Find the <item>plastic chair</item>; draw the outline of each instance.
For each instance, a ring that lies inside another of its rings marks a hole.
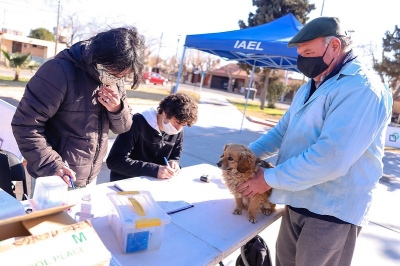
[[[23,164],[17,156],[11,152],[0,149],[0,187],[5,191],[11,195],[15,197],[15,187],[12,181],[22,181],[24,196],[23,194],[22,200],[27,199],[25,195],[27,195],[27,185],[25,171]]]

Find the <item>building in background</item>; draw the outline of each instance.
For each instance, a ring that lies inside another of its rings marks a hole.
[[[217,89],[235,93],[244,94],[249,85],[250,79],[250,75],[248,75],[246,71],[241,70],[238,65],[234,63],[231,63],[214,70],[203,78],[203,87],[207,87],[213,89]],[[299,87],[308,80],[301,74],[296,72],[277,69],[274,69],[276,75],[280,76],[280,81],[292,89],[281,97],[280,101],[291,103]],[[262,88],[261,81],[265,78],[255,73],[253,77],[253,83],[252,88],[257,89],[256,95],[260,95]],[[192,70],[184,81],[193,84],[200,85],[201,78],[201,74],[195,74]]]
[[[14,30],[8,29],[3,28],[0,32],[0,48],[10,53],[15,53],[26,54],[31,53],[31,60],[34,60],[39,63],[42,64],[49,59],[53,58],[55,55],[55,42],[48,41],[31,38],[22,36],[22,32]],[[57,48],[57,53],[65,49],[67,44],[63,43],[58,43]],[[0,58],[0,63],[5,64],[5,59],[3,53],[1,53]]]

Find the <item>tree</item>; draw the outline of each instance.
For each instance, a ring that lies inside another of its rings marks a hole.
[[[277,83],[270,83],[268,86],[268,92],[267,96],[268,102],[268,108],[276,108],[275,103],[280,99],[281,95],[287,92],[288,91],[288,87],[283,83],[280,81],[275,82]]]
[[[160,39],[159,38],[151,37],[147,37],[145,40],[145,51],[144,49],[145,65],[146,65],[152,68],[155,67],[156,67],[157,62],[159,59],[157,55],[153,55],[153,53],[160,43],[159,42]],[[162,58],[161,61],[159,63],[163,61]]]
[[[17,53],[13,54],[11,54],[2,49],[2,51],[4,55],[9,62],[11,67],[16,69],[14,81],[19,81],[19,77],[20,69],[27,61],[30,58],[31,54],[32,53],[30,53],[26,55],[22,55]]]
[[[314,4],[309,4],[307,0],[253,0],[253,6],[257,7],[255,14],[251,12],[249,13],[248,22],[247,26],[243,20],[239,20],[239,27],[243,29],[260,25],[264,24],[279,18],[290,13],[292,13],[303,25],[308,19],[307,15],[316,8]],[[263,71],[263,76],[265,76],[264,85],[260,95],[260,99],[261,103],[260,109],[264,109],[271,69],[265,67],[261,70]],[[250,73],[251,66],[244,64],[240,64],[241,68],[246,71]],[[259,72],[260,68],[256,71]]]
[[[31,70],[32,73],[33,71],[33,70],[38,68],[42,65],[41,64],[34,60],[30,60],[28,61],[27,61],[25,65]]]
[[[232,91],[232,86],[233,80],[237,78],[239,75],[241,71],[240,67],[236,64],[234,64],[230,63],[230,64],[224,66],[225,73],[227,74],[229,78],[228,87],[228,91]],[[235,74],[236,72],[236,76]]]
[[[206,75],[211,74],[212,71],[219,66],[220,62],[220,59],[214,56],[208,54],[207,56],[203,57],[203,64],[200,64],[200,69],[203,73],[204,71]]]
[[[27,37],[43,40],[50,41],[54,41],[54,36],[51,32],[44,28],[39,28],[31,30],[30,35]]]
[[[199,68],[200,72],[204,72],[207,75],[211,73],[215,68],[219,66],[220,62],[220,59],[214,56],[207,54],[206,56],[205,53],[198,50],[196,50],[196,52],[191,54],[189,57],[189,61],[193,68]]]
[[[60,35],[66,35],[66,43],[67,47],[70,47],[75,43],[82,40],[84,38],[85,32],[85,25],[82,25],[82,24],[79,20],[77,13],[73,13],[72,15],[67,15],[64,17],[62,19],[60,30]]]
[[[268,101],[268,108],[275,108],[276,106],[275,107],[276,102],[280,99],[281,95],[286,93],[289,91],[289,87],[288,87],[282,82],[281,81],[283,77],[280,74],[279,76],[277,70],[273,70],[269,72],[271,74],[268,80],[268,89],[266,97]],[[265,83],[266,79],[259,79],[261,80],[260,84],[261,86],[265,86],[264,81]]]
[[[305,84],[304,78],[303,81],[298,80],[294,81],[287,85],[288,89],[288,93],[290,91],[297,92],[302,85]]]
[[[381,74],[381,80],[382,78],[382,73],[387,77],[391,88],[393,93],[393,98],[398,98],[400,95],[400,29],[396,24],[394,32],[387,31],[383,39],[383,43],[382,60],[380,63],[374,58],[374,68],[377,72]]]
[[[190,54],[189,54],[185,56],[182,61],[182,73],[181,71],[182,79],[182,83],[184,84],[186,83],[188,74],[191,69],[190,66]]]
[[[124,24],[122,21],[118,21],[119,18],[99,17],[101,18],[92,18],[89,20],[84,15],[83,18],[87,20],[82,21],[79,16],[79,13],[74,13],[70,14],[63,14],[60,24],[59,33],[60,36],[64,36],[66,39],[66,43],[67,47],[70,47],[77,42],[88,39],[103,31],[109,30],[109,29],[117,27]]]

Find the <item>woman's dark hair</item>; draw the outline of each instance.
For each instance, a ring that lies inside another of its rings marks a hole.
[[[99,64],[103,65],[106,69],[112,73],[120,73],[128,69],[132,70],[133,78],[133,82],[132,89],[136,89],[139,85],[143,77],[144,55],[145,44],[144,37],[140,35],[135,27],[131,27],[127,28],[120,28],[112,29],[108,31],[102,32],[91,38],[87,47],[86,56],[89,64],[95,65]]]
[[[197,103],[194,99],[187,95],[183,93],[175,93],[177,94],[172,94],[164,98],[160,103],[157,110],[160,115],[164,111],[168,119],[175,117],[180,124],[186,123],[189,128],[194,124],[195,124],[197,120],[198,108]]]

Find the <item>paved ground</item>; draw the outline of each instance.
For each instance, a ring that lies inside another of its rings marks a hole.
[[[199,106],[199,119],[197,124],[190,128],[185,129],[185,139],[181,163],[182,167],[204,163],[215,164],[219,159],[224,143],[240,143],[246,145],[255,140],[271,128],[249,121],[232,105],[227,101],[225,97],[244,97],[240,95],[208,89],[200,89],[191,85],[180,85],[179,90],[191,90],[201,93],[201,98]],[[359,237],[352,265],[383,265],[388,266],[400,265],[400,221],[399,208],[396,204],[400,202],[400,154],[387,152],[384,161],[384,175],[378,185],[375,196],[375,200],[371,212],[371,221],[369,226],[363,228]],[[260,234],[268,244],[274,257],[275,251],[275,241],[279,229],[280,219]],[[104,164],[103,169],[99,175],[98,183],[109,182],[109,171]],[[239,252],[237,251],[223,261],[224,265],[234,265]],[[134,111],[139,112],[149,106],[133,106]],[[226,210],[228,216],[231,210]],[[275,162],[273,157],[270,162]],[[283,108],[288,106],[282,104]],[[113,140],[109,140],[111,145]]]

